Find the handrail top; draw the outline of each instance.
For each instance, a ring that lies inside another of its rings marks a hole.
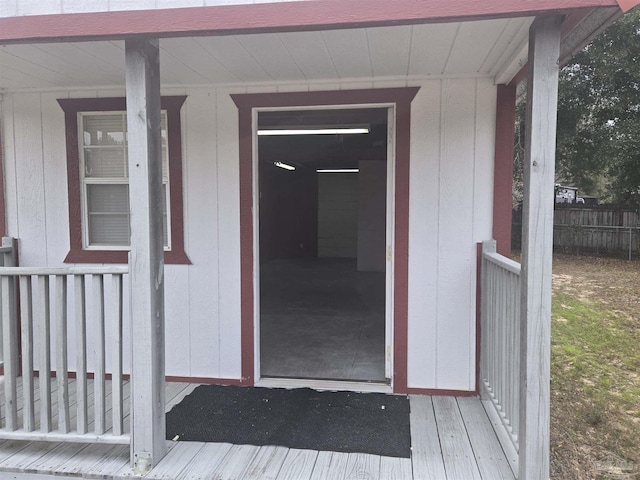
[[[32,267],[0,267],[0,276],[14,276],[57,275],[94,275],[113,274],[115,275],[126,274],[130,271],[128,266],[92,266],[88,267],[70,267],[54,268]]]
[[[494,252],[483,252],[483,258],[498,266],[503,268],[508,271],[517,275],[520,275],[521,269],[521,264],[509,258]]]

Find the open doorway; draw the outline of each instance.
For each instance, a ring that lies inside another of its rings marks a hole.
[[[391,274],[387,254],[392,228],[390,201],[392,168],[389,127],[392,108],[364,108],[276,109],[257,112],[258,147],[257,157],[259,228],[259,281],[259,377],[390,383],[391,339]]]

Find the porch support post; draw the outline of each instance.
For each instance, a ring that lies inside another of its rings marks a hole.
[[[555,154],[558,84],[558,65],[561,17],[557,16],[538,17],[531,26],[529,44],[529,62],[526,125],[526,144],[524,170],[524,185],[521,290],[521,346],[519,461],[519,480],[540,480],[549,478],[550,344],[551,296]]]
[[[497,242],[497,252],[502,255],[509,256],[511,252],[512,206],[513,167],[514,163],[514,143],[516,108],[516,85],[498,85],[497,90],[496,130],[495,142],[494,175],[493,218],[493,237]]]
[[[161,144],[159,53],[159,40],[130,39],[125,41],[126,65],[126,87],[131,238],[131,251],[129,260],[132,358],[132,407],[132,465],[136,473],[143,474],[160,461],[166,452],[165,429],[165,399],[164,386],[165,364],[164,339],[164,310],[163,207]]]

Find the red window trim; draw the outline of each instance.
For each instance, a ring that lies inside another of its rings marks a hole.
[[[58,99],[65,115],[69,216],[70,240],[70,250],[65,259],[64,263],[119,263],[126,264],[128,260],[128,250],[111,250],[83,249],[82,228],[80,173],[80,160],[79,156],[77,116],[78,112],[95,111],[126,111],[126,100],[123,96],[115,98],[96,98]],[[167,122],[169,145],[169,176],[172,249],[164,253],[165,264],[191,264],[184,250],[183,191],[182,166],[182,145],[180,111],[187,96],[163,96],[161,100],[161,108],[167,111]]]

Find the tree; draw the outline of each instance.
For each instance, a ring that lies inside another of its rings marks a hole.
[[[556,176],[558,183],[567,184],[578,187],[581,193],[595,195],[608,202],[639,206],[640,202],[640,9],[630,12],[600,35],[561,69],[559,85]]]

